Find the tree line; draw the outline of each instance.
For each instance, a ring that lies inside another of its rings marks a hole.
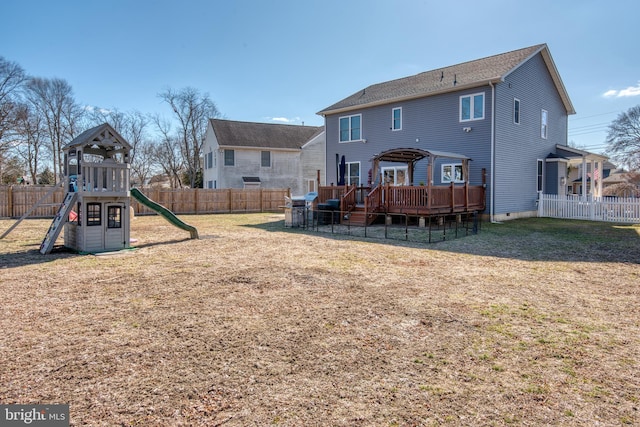
[[[173,188],[188,186],[192,188],[202,187],[202,151],[208,120],[221,116],[210,96],[190,87],[178,90],[166,89],[158,94],[159,98],[171,108],[172,114],[171,118],[134,111],[124,112],[116,108],[106,109],[82,106],[74,97],[72,86],[65,79],[36,77],[31,76],[17,63],[0,56],[0,184],[30,183],[35,184],[56,184],[60,181],[63,168],[62,148],[85,130],[103,123],[107,122],[134,147],[130,157],[132,182],[139,185],[146,184],[156,176],[166,176]]]

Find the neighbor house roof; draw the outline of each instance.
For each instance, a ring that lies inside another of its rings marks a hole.
[[[278,149],[299,149],[313,137],[322,131],[323,127],[295,125],[274,124],[236,121],[217,119],[209,119],[216,136],[219,145],[225,147],[261,148]]]
[[[540,52],[568,114],[574,114],[575,111],[549,52],[546,43],[525,48],[447,67],[436,69],[411,76],[369,86],[338,102],[317,113],[323,115],[345,112],[359,108],[385,104],[430,96],[438,94],[486,85],[499,82],[536,54]]]
[[[625,183],[629,182],[628,176],[629,176],[628,172],[627,172],[622,169],[618,169],[613,171],[612,171],[609,176],[603,179],[603,184],[614,184]]]

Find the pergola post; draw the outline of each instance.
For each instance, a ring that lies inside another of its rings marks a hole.
[[[430,158],[428,159],[427,170],[427,207],[430,211],[431,207],[432,195],[431,189],[433,181],[433,174],[432,159]]]

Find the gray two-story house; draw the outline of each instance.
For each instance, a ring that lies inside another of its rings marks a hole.
[[[360,90],[319,112],[325,118],[327,179],[325,183],[370,186],[372,191],[378,186],[434,186],[430,194],[439,186],[457,187],[478,186],[483,188],[484,203],[474,204],[493,220],[535,215],[538,191],[557,195],[565,191],[568,159],[559,150],[567,145],[568,116],[576,113],[546,44],[525,48],[373,85]]]
[[[324,183],[324,166],[325,140],[323,127],[277,124],[236,121],[210,118],[203,148],[204,158],[204,188],[289,188],[294,195],[301,195],[311,191],[317,191],[317,183],[319,179]]]

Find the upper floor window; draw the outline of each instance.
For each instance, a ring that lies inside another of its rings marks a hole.
[[[476,93],[478,94],[466,95],[460,97],[460,121],[464,121],[479,120],[484,119],[484,93]]]
[[[264,167],[271,167],[271,160],[270,151],[261,151],[261,166]]]
[[[234,150],[226,149],[224,151],[224,165],[227,166],[234,166],[235,164],[235,154]]]
[[[520,124],[520,100],[516,98],[514,98],[514,102],[513,119],[514,124]]]
[[[402,128],[402,109],[403,108],[399,107],[397,108],[393,108],[392,113],[392,130],[401,130]]]
[[[464,182],[463,171],[461,164],[443,164],[441,167],[441,182],[444,183],[452,183],[450,182],[459,183]]]
[[[544,108],[541,112],[541,138],[546,139],[547,139],[548,135],[548,113]]]
[[[339,121],[340,142],[344,142],[357,141],[362,139],[361,134],[361,115],[359,114],[357,115],[341,117]]]
[[[213,168],[213,152],[210,152],[206,154],[205,159],[205,169],[208,169]]]

